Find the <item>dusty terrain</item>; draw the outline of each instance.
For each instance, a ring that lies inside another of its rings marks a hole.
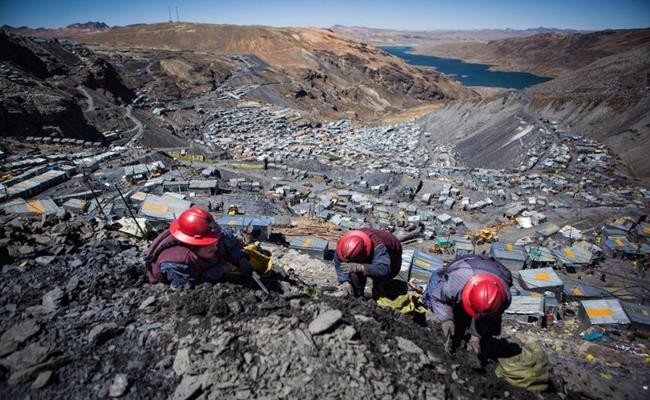
[[[40,398],[89,398],[106,397],[190,399],[199,398],[349,398],[361,395],[374,398],[539,398],[493,378],[493,362],[486,372],[473,371],[470,354],[462,352],[452,359],[443,352],[438,329],[420,325],[392,311],[380,309],[370,300],[344,300],[323,295],[317,286],[307,286],[299,276],[285,273],[279,265],[276,277],[264,280],[272,292],[267,296],[251,282],[208,284],[189,290],[171,292],[167,286],[146,284],[142,261],[143,244],[94,221],[87,222],[63,213],[40,220],[2,220],[4,237],[24,237],[27,243],[55,234],[57,244],[31,254],[14,245],[4,257],[0,330],[4,331],[1,354],[14,354],[2,360],[0,392],[10,398],[33,396]],[[325,313],[338,314],[334,320],[313,322]],[[558,398],[549,393],[542,398]]]

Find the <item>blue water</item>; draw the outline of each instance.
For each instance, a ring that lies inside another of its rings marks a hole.
[[[543,77],[527,73],[515,72],[488,71],[490,65],[467,63],[456,59],[442,58],[433,56],[412,54],[410,53],[411,47],[387,47],[379,47],[389,53],[403,59],[408,63],[417,66],[433,67],[438,71],[447,75],[451,75],[458,81],[466,86],[478,86],[497,87],[517,89],[522,89],[533,85],[551,80],[552,78]]]

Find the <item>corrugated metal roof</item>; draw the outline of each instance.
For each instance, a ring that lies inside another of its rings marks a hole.
[[[544,315],[544,296],[512,296],[512,300],[510,305],[505,311],[506,314],[529,315]]]
[[[522,204],[518,203],[512,203],[503,207],[503,211],[505,215],[509,217],[513,217],[517,215],[523,211],[527,209],[527,207]]]
[[[408,271],[411,265],[414,256],[415,250],[413,249],[404,249],[402,253],[402,261],[400,269],[402,271]]]
[[[288,238],[289,240],[290,247],[297,249],[309,250],[326,251],[328,248],[328,241],[318,238],[307,236],[294,236]]]
[[[171,221],[179,216],[182,212],[191,207],[191,202],[179,199],[167,198],[149,194],[146,197],[140,209],[141,215],[151,218]]]
[[[421,250],[415,250],[412,262],[413,266],[411,267],[414,269],[426,270],[431,271],[441,269],[444,265],[443,260],[436,256],[428,253]]]
[[[53,200],[48,198],[44,199],[26,201],[22,199],[18,199],[7,204],[4,207],[5,212],[9,214],[52,214],[57,212],[59,208]]]
[[[526,252],[532,261],[538,262],[542,262],[546,263],[547,262],[552,263],[556,261],[556,259],[552,252],[548,248],[541,246],[525,246]]]
[[[186,197],[186,195],[173,192],[165,192],[160,195],[165,198],[179,199],[184,200]]]
[[[560,227],[554,224],[549,222],[550,223],[545,223],[537,226],[535,230],[535,231],[541,235],[545,236],[549,236],[559,231]]]
[[[164,169],[165,168],[164,164],[160,161],[154,161],[156,162],[145,164],[139,164],[128,166],[123,167],[125,177],[142,174],[147,174],[152,173],[160,169]]]
[[[218,224],[222,226],[235,228],[250,227],[267,227],[272,224],[270,218],[264,217],[257,217],[240,215],[230,216],[226,215],[218,219]]]
[[[63,207],[67,209],[82,211],[83,211],[88,204],[88,202],[84,200],[80,199],[73,198],[66,201],[62,206]]]
[[[635,324],[642,325],[647,328],[650,327],[650,307],[642,305],[626,302],[620,302],[623,308],[631,322]]]
[[[617,251],[621,251],[628,254],[638,254],[638,245],[630,243],[628,239],[624,236],[611,236],[605,240],[605,246],[613,250]]]
[[[25,192],[31,191],[36,189],[40,187],[44,187],[55,182],[60,181],[63,177],[67,177],[66,172],[62,171],[52,170],[44,173],[18,183],[8,188],[7,192],[9,196],[17,196]]]
[[[581,249],[585,250],[589,252],[593,255],[594,254],[602,253],[602,249],[598,246],[590,242],[586,241],[575,241],[573,245]]]
[[[581,299],[588,299],[607,298],[612,296],[607,290],[584,284],[565,284],[564,288],[564,292],[566,296],[570,298]]]
[[[631,322],[624,310],[619,300],[615,299],[603,299],[601,300],[585,300],[581,301],[582,309],[584,312],[584,316],[592,325],[609,324],[628,324]]]
[[[189,188],[190,190],[203,189],[212,189],[217,187],[218,185],[218,181],[216,180],[191,180],[189,184]]]
[[[130,196],[130,200],[135,201],[141,202],[145,200],[148,195],[147,193],[143,192],[135,192]]]
[[[474,246],[470,240],[456,240],[454,243],[454,249],[457,250],[466,250],[472,252],[474,251]]]
[[[642,254],[650,254],[650,243],[641,243],[639,247],[639,253]]]
[[[650,237],[650,223],[641,222],[637,227],[637,231],[640,236],[646,237]]]
[[[633,227],[635,223],[634,222],[631,218],[627,217],[619,217],[611,223],[605,225],[609,228],[617,229],[625,232],[629,232]]]
[[[551,267],[546,268],[520,270],[519,274],[524,288],[529,290],[561,287],[565,284]]]
[[[509,243],[494,242],[496,243],[492,243],[490,250],[490,254],[494,257],[498,259],[512,260],[521,261],[525,261],[527,257],[527,254],[523,246]]]
[[[583,265],[588,264],[591,262],[593,255],[588,251],[582,248],[575,246],[565,247],[561,249],[554,250],[553,253],[561,264],[569,266],[578,265]]]

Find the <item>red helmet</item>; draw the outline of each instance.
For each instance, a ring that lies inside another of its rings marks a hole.
[[[197,207],[191,207],[183,212],[179,217],[172,222],[169,229],[174,238],[185,244],[197,246],[204,246],[211,245],[219,241],[221,234],[221,230],[211,214],[204,209]]]
[[[370,237],[365,232],[358,230],[351,230],[343,235],[338,241],[337,244],[336,251],[338,259],[343,262],[356,262],[358,263],[365,262],[372,252],[372,245]]]
[[[504,284],[497,276],[487,273],[481,273],[473,276],[465,285],[462,292],[462,301],[464,309],[472,318],[479,319],[483,319],[492,317],[501,312],[507,298],[506,290]]]

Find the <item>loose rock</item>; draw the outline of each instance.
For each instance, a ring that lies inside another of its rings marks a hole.
[[[339,310],[330,310],[320,314],[317,318],[310,323],[308,329],[312,335],[316,335],[324,333],[335,327],[337,323],[341,320],[342,316],[342,312]]]

